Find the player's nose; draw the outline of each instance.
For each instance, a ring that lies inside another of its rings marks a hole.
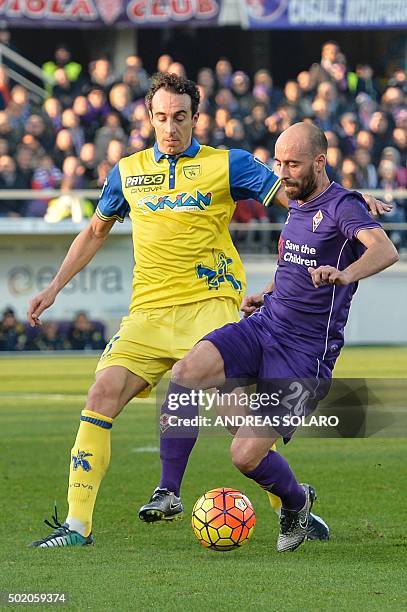
[[[282,181],[287,180],[291,179],[290,175],[289,166],[285,164],[281,164],[279,171],[279,176]]]
[[[169,119],[166,123],[165,126],[165,132],[167,135],[171,135],[175,134],[176,129],[175,122]]]

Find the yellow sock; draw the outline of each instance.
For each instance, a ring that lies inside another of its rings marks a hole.
[[[66,521],[73,530],[78,531],[87,537],[91,532],[93,511],[99,487],[108,467],[110,460],[110,435],[113,419],[86,409],[81,412],[80,424],[74,445],[71,452],[71,457],[69,481],[68,496],[69,511]]]
[[[265,492],[267,493],[269,500],[270,504],[273,510],[274,510],[279,516],[282,505],[281,499],[279,497],[268,491]]]
[[[274,510],[279,516],[282,505],[281,499],[279,497],[268,491],[265,492],[267,493],[269,500],[270,504],[273,510]],[[273,444],[270,450],[276,451],[277,449],[276,444]]]

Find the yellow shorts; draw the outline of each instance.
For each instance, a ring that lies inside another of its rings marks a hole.
[[[199,340],[209,332],[226,324],[240,319],[238,310],[234,301],[228,298],[214,298],[195,303],[155,309],[140,309],[123,318],[119,330],[108,343],[97,365],[96,373],[111,366],[122,366],[145,380],[150,385],[137,396],[146,397],[166,372],[170,370],[175,363],[186,355]]]

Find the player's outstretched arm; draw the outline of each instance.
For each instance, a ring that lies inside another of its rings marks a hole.
[[[249,316],[264,304],[264,295],[274,290],[274,278],[264,289],[263,291],[249,296],[245,296],[242,301],[241,310],[244,314],[244,318],[247,318]]]
[[[58,294],[65,285],[90,262],[106,239],[116,220],[103,221],[94,215],[89,223],[76,237],[72,243],[65,258],[52,282],[43,291],[38,294],[30,301],[27,316],[29,322],[32,327],[40,325],[39,316],[48,308],[53,304]]]
[[[370,194],[365,193],[360,195],[362,195],[368,207],[370,213],[373,217],[377,217],[378,215],[382,215],[392,210],[393,206],[391,203],[386,203],[376,198]],[[284,208],[288,209],[289,205],[288,203],[289,201],[283,187],[280,188],[274,197],[273,202]]]
[[[340,285],[347,285],[376,274],[398,261],[399,257],[396,249],[392,242],[381,228],[362,229],[357,233],[357,238],[367,249],[360,258],[345,269],[341,271],[334,267],[330,266],[320,266],[317,268],[307,268],[311,275],[313,284],[317,288],[323,285],[331,284]]]
[[[391,211],[393,207],[391,203],[385,203],[380,200],[376,199],[375,197],[370,194],[361,194],[365,201],[368,207],[370,214],[374,217],[384,214]]]

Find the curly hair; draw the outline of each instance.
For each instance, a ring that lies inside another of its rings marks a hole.
[[[150,112],[152,111],[152,98],[157,91],[162,88],[168,91],[178,94],[187,94],[191,100],[191,107],[192,115],[196,114],[198,110],[200,99],[200,93],[196,84],[190,80],[172,73],[167,73],[159,72],[153,75],[150,87],[145,97],[145,102],[147,107]]]

